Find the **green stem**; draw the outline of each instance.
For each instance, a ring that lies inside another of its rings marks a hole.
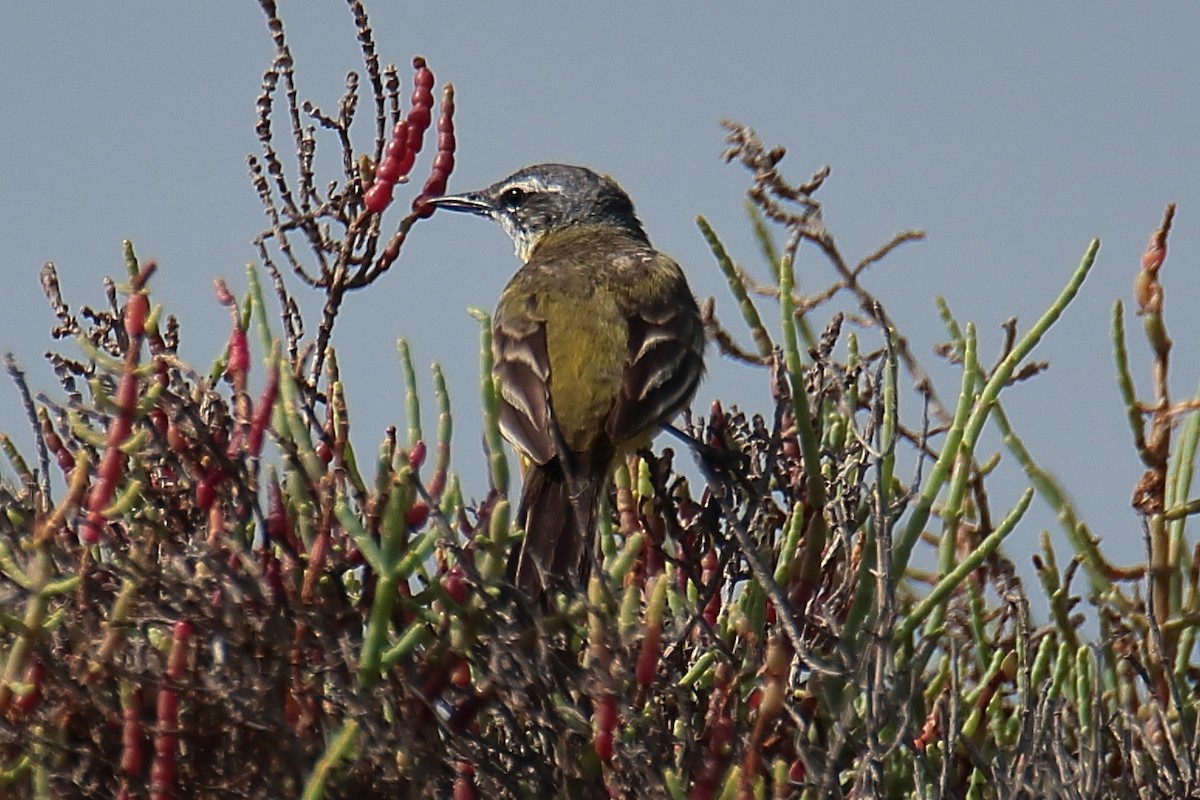
[[[358,729],[358,724],[353,720],[347,720],[327,746],[305,785],[301,800],[320,800],[325,797],[326,785],[340,762],[347,760],[353,757]]]
[[[915,605],[911,613],[896,627],[895,642],[900,643],[906,640],[924,619],[935,619],[937,609],[944,608],[943,603],[965,578],[984,563],[999,546],[1005,537],[1010,533],[1026,511],[1033,496],[1033,489],[1027,488],[1016,505],[994,531],[988,536],[952,570],[945,575],[922,600]]]

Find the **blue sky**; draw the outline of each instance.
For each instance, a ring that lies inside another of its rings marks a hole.
[[[1193,265],[1200,250],[1200,48],[1200,7],[1190,3],[1137,4],[804,4],[800,3],[408,4],[375,1],[369,7],[384,60],[405,64],[417,52],[458,89],[458,162],[451,189],[475,188],[530,162],[557,160],[584,163],[613,175],[629,190],[656,245],[682,262],[699,297],[716,296],[719,316],[738,333],[745,332],[693,219],[706,214],[737,258],[762,274],[742,211],[745,173],[720,161],[723,116],[740,120],[789,150],[784,169],[797,180],[828,163],[833,172],[821,194],[826,220],[849,259],[861,258],[902,228],[924,228],[929,240],[895,252],[866,279],[934,372],[942,397],[953,398],[958,375],[937,365],[930,349],[945,337],[931,299],[944,295],[961,320],[977,321],[985,364],[1000,350],[1000,323],[1013,314],[1027,327],[1054,297],[1094,235],[1104,240],[1097,267],[1073,307],[1034,355],[1053,362],[1049,373],[1005,392],[1006,409],[1038,459],[1060,477],[1109,551],[1128,561],[1140,557],[1140,535],[1128,499],[1140,472],[1114,384],[1108,328],[1113,300],[1126,299],[1141,252],[1167,201],[1180,204],[1164,279],[1175,397],[1194,393],[1200,369],[1200,277]],[[68,302],[101,304],[103,275],[120,275],[122,238],[161,264],[154,295],[182,320],[186,357],[206,366],[227,335],[228,317],[212,298],[211,279],[222,275],[237,289],[264,216],[246,176],[245,156],[254,151],[254,99],[273,50],[256,3],[73,2],[0,5],[0,273],[5,297],[0,349],[16,353],[37,390],[55,389],[42,357],[53,321],[36,279],[44,260],[57,263]],[[393,271],[372,290],[351,297],[335,334],[360,449],[372,453],[385,425],[404,421],[394,339],[407,337],[419,365],[439,360],[447,369],[457,420],[456,457],[470,494],[485,486],[478,452],[477,327],[464,308],[491,305],[516,264],[502,232],[477,220],[446,214],[418,226]],[[348,71],[359,66],[351,19],[343,2],[280,2],[298,67],[301,95],[332,108]],[[762,376],[716,359],[698,402],[717,397],[762,408]],[[1040,529],[1055,524],[1038,503],[1010,540],[1009,552],[1026,565]],[[0,429],[30,445],[15,391],[0,386]],[[816,252],[804,251],[799,262],[801,289],[823,287],[831,272]],[[995,509],[1007,510],[1025,484],[1011,467],[993,489]],[[1148,392],[1147,352],[1129,318],[1136,379]]]

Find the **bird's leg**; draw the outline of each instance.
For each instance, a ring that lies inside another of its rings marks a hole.
[[[694,437],[670,423],[663,423],[660,429],[675,437],[693,450],[696,456],[700,459],[711,469],[715,471],[732,472],[742,476],[750,466],[750,461],[748,456],[741,452],[714,447]]]

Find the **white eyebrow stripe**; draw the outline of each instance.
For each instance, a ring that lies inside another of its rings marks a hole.
[[[502,191],[506,191],[514,188],[523,190],[530,193],[562,193],[563,187],[559,185],[545,183],[537,177],[528,177],[508,183],[504,186]]]

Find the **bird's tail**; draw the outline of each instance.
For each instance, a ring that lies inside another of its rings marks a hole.
[[[508,560],[508,578],[532,598],[541,598],[550,587],[584,592],[590,575],[596,516],[601,495],[607,485],[610,457],[606,454],[578,466],[575,475],[567,476],[558,457],[543,465],[531,464],[525,476],[518,519],[525,531],[524,539]]]

